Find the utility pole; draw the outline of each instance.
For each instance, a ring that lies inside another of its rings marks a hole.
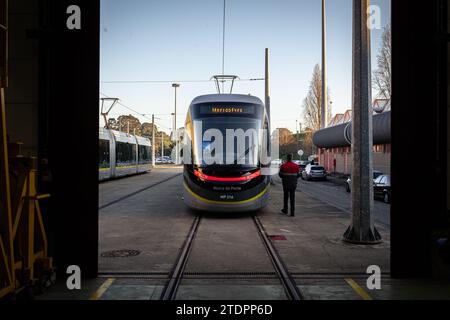
[[[326,0],[322,0],[322,90],[321,113],[321,127],[322,129],[326,128],[328,124],[327,91],[327,64],[326,53],[327,55],[326,48]]]
[[[222,76],[226,75],[225,74],[225,46],[226,28],[226,0],[223,0],[223,38],[222,59]],[[223,80],[222,85],[222,92],[224,92],[225,80]]]
[[[270,136],[271,124],[271,117],[270,98],[270,86],[269,88],[270,83],[270,79],[269,60],[269,50],[267,47],[265,50],[265,104],[269,119],[269,133],[268,133]]]
[[[181,87],[180,86],[180,84],[175,83],[171,85],[175,90],[175,94],[174,113],[174,123],[173,136],[175,140],[176,143],[175,148],[175,163],[178,164],[179,162],[179,146],[177,134],[177,88]]]
[[[155,164],[155,150],[156,146],[155,135],[155,117],[153,113],[152,116],[152,165],[154,168]]]
[[[300,121],[296,120],[296,139],[297,153],[300,149],[299,142],[300,137],[299,136],[299,122]],[[300,155],[299,156],[300,158]]]
[[[165,157],[164,156],[164,133],[165,132],[161,131],[161,158]]]
[[[373,122],[371,107],[371,62],[370,39],[370,30],[368,27],[368,16],[367,12],[370,0],[353,0],[353,93],[352,138],[352,159],[353,163],[352,178],[352,220],[350,226],[344,235],[344,240],[351,243],[360,244],[375,244],[381,242],[381,237],[374,225],[373,208],[374,204],[373,191]]]

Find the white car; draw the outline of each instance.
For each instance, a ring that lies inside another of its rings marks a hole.
[[[174,163],[171,157],[167,156],[164,156],[163,159],[163,163],[168,164],[172,164]]]
[[[317,179],[326,180],[327,178],[327,173],[324,167],[319,165],[316,165],[308,164],[305,169],[304,171],[303,169],[301,176],[303,180],[308,180]]]
[[[347,180],[345,185],[347,193],[351,193],[351,186],[352,184],[351,179],[351,175]],[[382,175],[383,175],[383,173],[379,171],[375,170],[373,172],[373,177],[374,183],[378,177]]]
[[[276,159],[271,161],[271,166],[273,167],[277,167],[279,168],[283,163],[284,162],[280,159]]]

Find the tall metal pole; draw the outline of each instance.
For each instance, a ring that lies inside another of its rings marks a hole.
[[[161,131],[161,158],[165,157],[164,156],[164,133],[165,132]]]
[[[175,163],[178,164],[179,160],[179,147],[177,133],[177,88],[181,87],[180,86],[180,84],[175,83],[171,85],[175,90],[175,94],[174,113],[174,119],[173,136],[175,140],[176,143],[175,148]]]
[[[297,153],[300,149],[299,142],[299,125],[298,127],[299,122],[300,121],[296,120],[296,141]],[[301,156],[297,154],[299,157]]]
[[[321,129],[327,127],[328,123],[327,87],[327,64],[326,53],[327,55],[326,48],[326,0],[322,0],[322,88],[321,111]]]
[[[370,39],[370,30],[367,23],[368,19],[367,9],[371,1],[367,0],[353,0],[353,89],[352,144],[352,159],[353,163],[352,178],[352,220],[350,226],[344,235],[344,239],[348,242],[359,244],[372,244],[381,242],[381,237],[374,226],[373,209],[374,204],[373,191],[373,131],[371,99],[371,62]]]
[[[267,47],[265,50],[265,104],[269,119],[269,130],[271,130],[271,117],[270,98],[270,79],[269,60],[269,50]]]
[[[222,59],[222,75],[225,75],[225,44],[226,26],[226,0],[224,0],[223,3],[223,38]],[[225,80],[223,80],[222,85],[222,91],[224,94],[224,90]]]
[[[152,118],[152,165],[155,166],[155,150],[156,146],[155,135],[155,117],[153,113]]]

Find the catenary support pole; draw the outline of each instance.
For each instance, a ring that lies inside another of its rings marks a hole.
[[[321,108],[321,129],[326,128],[328,124],[328,118],[327,83],[327,61],[326,57],[327,53],[326,38],[326,0],[322,0],[322,85]]]
[[[174,96],[175,94],[174,107],[174,119],[173,136],[173,140],[174,138],[176,143],[175,146],[175,163],[178,164],[179,162],[179,149],[177,124],[177,90],[180,86],[180,84],[175,83],[171,86],[175,89]]]
[[[154,168],[155,164],[155,150],[156,146],[155,135],[155,117],[153,113],[152,118],[152,165]]]
[[[269,119],[269,131],[271,127],[271,119],[270,114],[271,116],[270,99],[270,80],[269,61],[269,50],[267,47],[265,50],[265,104]]]
[[[374,224],[373,209],[374,204],[373,191],[373,141],[371,95],[371,69],[370,46],[370,30],[368,27],[368,16],[367,12],[370,0],[353,0],[353,95],[352,158],[353,162],[352,179],[352,220],[350,226],[344,235],[344,240],[348,242],[360,244],[371,244],[381,242],[381,237],[375,228]]]

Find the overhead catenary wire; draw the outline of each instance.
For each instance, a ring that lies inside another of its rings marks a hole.
[[[152,119],[146,116],[146,114],[141,113],[130,107],[118,101],[117,104],[132,112],[137,115],[145,118],[151,121]],[[170,131],[173,130],[165,126],[158,122],[155,122],[155,125]],[[100,93],[101,95],[107,98],[111,98],[109,96],[101,92]],[[163,121],[165,121],[162,119],[158,119]]]
[[[157,84],[162,83],[160,84],[169,83],[209,83],[215,81],[210,79],[208,80],[155,80],[116,80],[102,81],[99,83],[106,84]],[[265,81],[265,78],[248,78],[246,79],[236,79],[237,82]]]

